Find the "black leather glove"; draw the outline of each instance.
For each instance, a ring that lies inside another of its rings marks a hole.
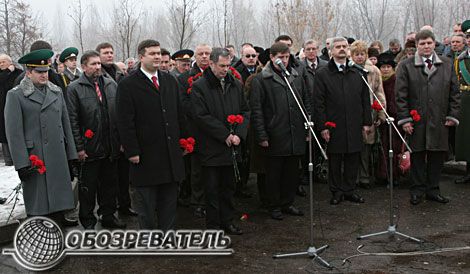
[[[78,177],[79,176],[80,166],[80,162],[77,160],[70,160],[69,163],[69,168],[72,181],[74,177]]]
[[[19,169],[17,172],[19,177],[22,182],[26,181],[31,178],[34,174],[38,172],[35,168],[31,167],[26,167]]]

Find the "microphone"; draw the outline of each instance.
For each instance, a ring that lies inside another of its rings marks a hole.
[[[349,68],[350,67],[353,67],[361,71],[362,72],[368,73],[369,71],[362,67],[356,64],[352,61],[350,60],[348,63]]]
[[[280,59],[279,58],[275,60],[274,63],[279,66],[279,68],[287,75],[285,76],[290,76],[290,73],[289,72],[284,65]]]

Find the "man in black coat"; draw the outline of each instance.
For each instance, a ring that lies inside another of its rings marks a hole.
[[[307,133],[304,126],[304,119],[295,100],[284,79],[280,67],[274,63],[276,59],[280,59],[290,72],[288,79],[304,109],[308,113],[310,107],[304,80],[295,69],[289,66],[290,51],[286,43],[276,42],[270,49],[270,61],[258,75],[252,80],[252,90],[250,94],[250,104],[252,112],[252,126],[255,136],[256,142],[264,149],[267,156],[266,165],[267,176],[266,191],[269,198],[269,205],[272,219],[283,220],[282,212],[292,215],[302,216],[303,212],[293,206],[296,189],[298,185],[298,170],[300,158],[305,152],[306,139]]]
[[[79,78],[68,86],[67,91],[69,93],[67,105],[73,134],[78,154],[79,160],[83,161],[79,188],[79,199],[80,203],[79,214],[80,222],[85,229],[94,229],[96,218],[93,214],[96,202],[98,196],[99,212],[102,216],[102,226],[106,228],[124,228],[125,226],[115,217],[117,192],[117,160],[119,156],[120,145],[117,127],[116,106],[116,94],[117,84],[112,80],[101,76],[101,64],[98,51],[87,51],[82,56],[80,61],[82,65],[83,73]]]
[[[363,132],[368,132],[372,123],[370,112],[371,108],[369,91],[362,79],[359,71],[348,66],[347,51],[349,46],[347,40],[342,37],[333,38],[330,46],[332,58],[329,62],[327,67],[322,68],[316,72],[314,87],[315,117],[317,127],[321,132],[323,139],[328,143],[327,150],[329,160],[329,175],[330,189],[333,195],[330,203],[334,205],[339,204],[344,199],[358,203],[363,203],[364,199],[355,193],[355,186],[358,174],[360,159],[360,154],[363,144]],[[326,125],[327,122],[334,123],[336,127]],[[341,170],[344,164],[344,171]]]
[[[229,73],[230,61],[230,55],[228,50],[221,48],[213,48],[210,57],[210,67],[205,70],[202,77],[195,82],[191,94],[191,100],[193,107],[193,117],[199,131],[200,156],[202,167],[202,174],[201,178],[204,186],[206,201],[206,225],[208,229],[223,229],[230,234],[241,235],[242,231],[233,224],[234,209],[233,204],[233,197],[235,188],[234,181],[234,170],[232,154],[233,149],[238,150],[241,140],[246,138],[249,121],[249,110],[244,96],[242,84]],[[242,123],[232,127],[227,120],[229,115],[242,115],[244,119]]]
[[[240,74],[242,77],[243,82],[245,82],[248,77],[256,72],[257,62],[258,61],[257,56],[256,50],[251,46],[248,45],[242,48],[241,57],[241,62],[238,62],[235,68]]]
[[[195,50],[195,62],[192,68],[188,71],[178,76],[178,80],[182,88],[182,94],[181,92],[184,114],[188,122],[187,123],[188,127],[187,130],[191,136],[198,140],[198,131],[194,124],[192,114],[191,116],[192,103],[190,99],[190,90],[191,86],[190,82],[194,82],[201,76],[203,72],[209,65],[209,59],[212,49],[208,44],[199,44]],[[202,167],[201,165],[199,144],[197,141],[195,147],[193,153],[185,157],[185,163],[190,166],[190,183],[191,195],[190,202],[192,207],[194,207],[194,215],[199,218],[204,218],[205,216],[204,187],[201,178],[201,171]],[[183,189],[188,189],[187,185],[183,185]],[[189,180],[185,180],[183,184],[187,184]]]
[[[18,75],[22,73],[22,70],[16,68],[12,63],[11,57],[2,53],[0,56],[0,142],[2,146],[2,151],[6,167],[7,166],[12,166],[13,164],[10,153],[5,132],[5,125],[4,112],[7,92],[13,88],[15,79]]]
[[[156,229],[169,230],[174,228],[176,213],[178,182],[184,178],[185,174],[183,159],[183,152],[179,145],[179,141],[181,134],[180,130],[184,121],[179,97],[181,92],[176,79],[170,74],[158,71],[161,54],[160,43],[154,40],[144,40],[138,44],[138,51],[141,67],[120,81],[117,94],[118,126],[121,143],[124,149],[124,153],[130,162],[130,173],[131,195],[133,197],[134,207],[139,216],[139,225],[141,229]],[[155,226],[155,209],[157,213],[159,223]]]

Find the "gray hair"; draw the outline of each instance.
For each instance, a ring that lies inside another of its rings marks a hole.
[[[395,39],[391,39],[389,42],[389,46],[394,45],[400,45],[400,41],[398,39],[394,38]]]
[[[303,45],[303,47],[304,49],[307,45],[314,44],[318,46],[318,42],[317,41],[313,39],[308,39],[310,40],[306,40]]]
[[[334,48],[334,44],[338,42],[344,42],[348,43],[347,39],[343,37],[335,37],[331,39],[330,46],[330,50],[332,50]]]
[[[229,57],[230,55],[229,51],[225,48],[213,48],[211,53],[210,55],[210,59],[213,63],[217,63],[219,61],[219,57]]]
[[[0,59],[5,59],[11,63],[12,63],[12,60],[10,56],[6,54],[0,54]]]

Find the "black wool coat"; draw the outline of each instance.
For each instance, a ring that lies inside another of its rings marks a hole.
[[[234,127],[234,134],[238,136],[242,141],[245,141],[249,124],[250,112],[244,94],[242,84],[229,73],[225,78],[225,87],[223,90],[219,79],[214,74],[209,67],[204,72],[202,77],[194,83],[190,97],[193,107],[192,116],[199,132],[199,137],[195,143],[199,143],[202,165],[207,166],[223,166],[232,165],[233,161],[231,148],[226,145],[225,141],[230,133],[230,126],[227,120],[228,115],[242,115],[244,119],[243,123]]]
[[[363,142],[362,127],[372,125],[370,94],[367,87],[362,79],[359,71],[354,68],[347,67],[343,73],[339,71],[333,58],[331,59],[326,67],[320,68],[316,73],[314,85],[314,103],[316,127],[321,131],[326,129],[325,124],[327,121],[336,123],[336,128],[330,129],[330,140],[327,146],[328,153],[352,153],[362,151]]]
[[[135,186],[151,186],[184,180],[185,174],[182,151],[179,145],[179,138],[185,135],[181,130],[184,121],[181,108],[180,97],[180,88],[175,78],[169,74],[164,72],[158,71],[159,89],[157,91],[151,80],[139,69],[130,75],[122,79],[118,84],[117,99],[118,128],[121,142],[124,149],[124,153],[127,158],[138,155],[140,156],[140,164],[131,164],[129,172],[131,184]]]
[[[291,156],[295,155],[299,156],[305,154],[307,132],[304,125],[304,119],[295,100],[282,77],[275,72],[270,61],[256,77],[251,81],[250,105],[252,113],[251,119],[251,123],[255,136],[256,143],[268,140],[269,146],[266,151],[268,156]],[[308,114],[310,109],[310,102],[304,79],[295,69],[289,68],[291,75],[288,79],[290,84],[293,88]]]
[[[23,71],[16,68],[12,73],[9,69],[0,70],[0,143],[7,143],[7,140],[5,132],[5,125],[4,112],[6,100],[7,92],[14,87],[14,81]]]

